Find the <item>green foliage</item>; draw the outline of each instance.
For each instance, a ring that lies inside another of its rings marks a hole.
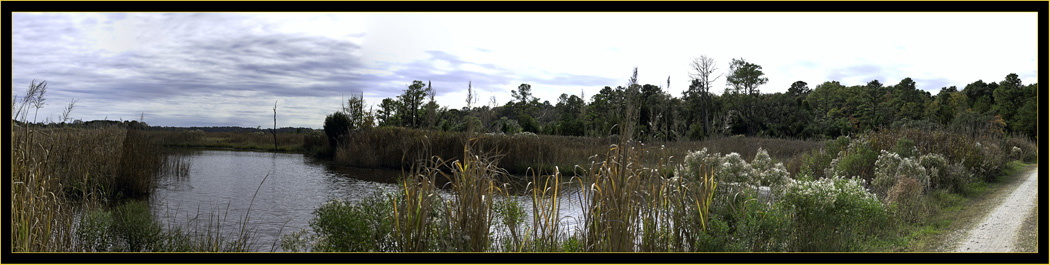
[[[859,137],[851,140],[843,150],[839,152],[837,157],[831,160],[828,167],[825,171],[825,177],[836,176],[854,176],[859,177],[865,180],[871,180],[874,175],[874,166],[879,154],[878,149],[874,148],[869,140],[863,137]]]
[[[789,251],[851,251],[856,250],[860,242],[873,235],[881,225],[886,223],[886,211],[875,195],[865,190],[863,180],[855,178],[849,179],[836,176],[812,181],[796,181],[789,185],[783,197],[783,202],[793,209],[794,215],[792,241],[789,247]]]
[[[540,132],[540,128],[538,122],[531,116],[527,114],[519,115],[519,119],[521,126],[521,131],[527,132],[536,133]]]
[[[393,248],[391,232],[393,227],[392,220],[388,217],[392,211],[392,207],[382,194],[378,192],[356,204],[338,200],[329,201],[314,211],[314,217],[309,224],[318,238],[312,250],[324,252],[362,252],[389,251]]]
[[[343,136],[348,134],[353,128],[353,124],[351,118],[345,113],[340,111],[329,115],[326,117],[323,128],[328,138],[330,146],[333,148],[337,146],[339,141]]]
[[[894,148],[893,152],[901,156],[908,158],[916,157],[918,154],[918,150],[917,150],[913,141],[906,138],[899,138]]]
[[[140,201],[130,201],[117,207],[114,211],[113,231],[122,241],[125,245],[127,251],[135,252],[152,251],[157,247],[162,235],[161,225],[154,220],[148,205],[144,202]]]
[[[831,168],[831,163],[838,155],[842,151],[850,144],[850,138],[847,136],[841,136],[837,138],[838,139],[826,141],[823,148],[810,151],[809,153],[802,156],[802,164],[800,167],[799,176],[807,176],[813,179],[818,179],[828,177],[825,169]]]
[[[93,251],[97,252],[110,250],[112,242],[110,235],[112,233],[111,229],[114,228],[114,217],[110,212],[101,210],[90,210],[84,212],[80,219],[78,228],[77,235],[85,251]]]

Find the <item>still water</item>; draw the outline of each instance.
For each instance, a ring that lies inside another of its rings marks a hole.
[[[189,169],[183,176],[165,176],[160,182],[150,201],[155,216],[164,223],[182,225],[184,230],[196,218],[198,224],[197,231],[204,231],[206,227],[219,225],[228,239],[233,239],[247,217],[247,227],[254,228],[254,251],[270,251],[273,245],[280,251],[279,240],[281,235],[308,229],[313,211],[327,201],[337,199],[356,202],[378,191],[393,192],[397,190],[396,180],[402,171],[397,170],[367,169],[336,166],[298,154],[208,150],[181,151],[173,157],[182,161]],[[577,185],[566,185],[560,200],[562,219],[560,225],[566,233],[572,233],[581,214],[577,196],[578,190]],[[526,196],[514,197],[521,202],[527,213],[531,214],[531,200]],[[531,222],[531,217],[526,217],[526,223]],[[447,192],[441,197],[449,198]]]

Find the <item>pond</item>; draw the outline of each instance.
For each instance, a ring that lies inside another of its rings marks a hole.
[[[270,251],[272,246],[276,245],[276,251],[280,251],[279,240],[281,235],[308,229],[314,210],[329,200],[338,199],[356,202],[379,191],[393,192],[397,190],[396,180],[402,172],[398,170],[368,169],[336,166],[298,154],[213,150],[178,151],[172,158],[182,161],[186,172],[180,176],[169,175],[162,178],[150,200],[154,215],[164,223],[185,226],[196,223],[198,231],[204,231],[206,227],[219,227],[224,234],[237,234],[247,214],[247,227],[254,228],[254,251]],[[561,225],[566,232],[571,233],[580,214],[578,201],[574,195],[579,189],[577,184],[566,186],[560,200],[562,216],[577,216],[577,218],[562,218]],[[531,199],[526,196],[516,196],[526,209],[531,210]],[[448,198],[447,192],[441,196]]]

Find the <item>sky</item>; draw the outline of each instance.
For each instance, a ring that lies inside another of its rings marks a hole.
[[[512,99],[511,92],[524,82],[530,84],[535,96],[554,105],[562,93],[590,98],[603,87],[624,86],[636,66],[640,83],[658,85],[677,98],[689,86],[690,60],[703,55],[716,59],[715,94],[723,91],[730,60],[737,58],[759,65],[769,81],[758,88],[763,93],[785,92],[793,81],[806,81],[811,89],[826,81],[838,81],[845,85],[862,85],[874,79],[891,86],[910,76],[918,88],[935,93],[947,85],[961,88],[974,81],[999,82],[1012,72],[1018,74],[1024,84],[1037,83],[1038,29],[1037,13],[940,12],[860,13],[749,13],[734,12],[630,13],[511,13],[76,13],[12,13],[12,95],[21,99],[32,80],[48,82],[44,105],[35,119],[58,121],[64,108],[75,99],[72,119],[143,120],[153,126],[273,126],[273,104],[277,103],[277,126],[321,128],[325,116],[340,109],[341,102],[359,92],[375,110],[383,98],[396,98],[414,79],[432,83],[439,105],[461,109],[466,103],[468,83],[479,93],[478,104],[488,104],[493,97],[500,106]]]

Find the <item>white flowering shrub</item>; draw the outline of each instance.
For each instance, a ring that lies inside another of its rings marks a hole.
[[[920,163],[919,159],[908,158],[902,157],[898,154],[882,150],[875,164],[875,176],[873,180],[873,189],[879,194],[885,195],[893,185],[897,183],[900,178],[910,177],[915,179],[921,183],[924,191],[930,187],[930,178],[926,170]],[[928,154],[927,163],[936,164],[937,157]],[[939,161],[945,161],[942,155]]]
[[[769,156],[766,150],[759,148],[754,159],[752,160],[751,164],[754,184],[761,186],[779,187],[787,183],[790,178],[786,167],[781,163],[774,163],[772,159]]]
[[[919,157],[919,164],[924,168],[925,168],[929,178],[929,186],[926,188],[935,189],[943,189],[951,185],[947,175],[948,162],[945,156],[938,154],[927,154]]]
[[[728,154],[721,158],[719,166],[716,167],[715,178],[723,182],[738,183],[746,183],[748,184],[753,183],[752,180],[753,168],[737,153],[733,152],[733,153]]]
[[[898,154],[884,150],[882,150],[875,164],[875,174],[872,183],[873,189],[880,194],[885,194],[889,188],[897,182],[897,170],[898,170],[902,159]]]
[[[906,158],[901,161],[898,171],[897,171],[898,179],[910,177],[916,179],[921,185],[923,190],[928,189],[930,185],[930,179],[925,168],[921,166],[919,162],[915,159],[911,158]]]
[[[786,187],[782,202],[791,206],[795,213],[794,227],[797,237],[791,245],[791,251],[846,251],[855,250],[858,242],[876,231],[878,226],[885,223],[886,212],[877,196],[865,189],[863,180],[859,178],[845,178],[837,176],[815,180],[791,180]]]
[[[708,154],[706,147],[701,150],[687,153],[682,162],[676,169],[675,176],[688,179],[698,179],[701,168],[706,172],[711,170],[711,167],[716,167],[721,163],[720,158],[720,154]]]
[[[723,156],[718,153],[710,154],[706,148],[699,151],[688,153],[676,171],[676,176],[684,176],[692,179],[699,175],[698,171],[702,165],[709,171],[709,167],[713,168],[717,180],[724,183],[735,183],[753,186],[782,186],[790,179],[790,175],[783,163],[774,163],[765,149],[759,148],[755,157],[750,164],[737,153],[731,153]]]

